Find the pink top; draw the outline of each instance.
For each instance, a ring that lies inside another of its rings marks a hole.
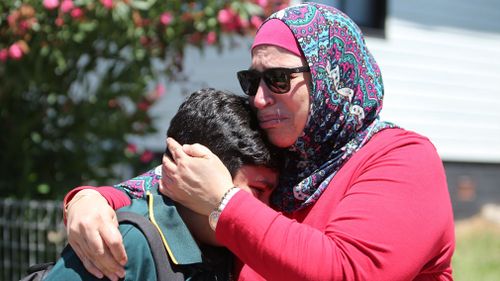
[[[454,249],[454,225],[451,205],[443,165],[433,146],[425,137],[399,129],[387,129],[377,134],[347,162],[313,206],[286,216],[268,208],[245,192],[239,192],[231,199],[221,215],[216,231],[217,238],[245,263],[237,280],[264,280],[261,276],[269,280],[452,280],[451,260]]]
[[[221,215],[216,231],[217,239],[230,249],[246,265],[241,265],[238,280],[434,280],[453,280],[451,273],[451,260],[454,249],[454,225],[451,205],[442,163],[433,146],[425,137],[400,129],[387,129],[377,134],[346,163],[314,205],[286,216],[269,208],[246,192],[239,192],[231,199]],[[114,207],[124,204],[126,195],[116,189],[99,190]]]

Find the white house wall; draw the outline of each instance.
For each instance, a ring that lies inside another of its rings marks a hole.
[[[465,1],[461,0],[449,1],[390,1],[385,40],[368,37],[367,41],[382,70],[386,90],[384,107],[382,117],[395,122],[406,128],[414,130],[427,136],[432,140],[444,160],[455,161],[500,163],[500,1]]]

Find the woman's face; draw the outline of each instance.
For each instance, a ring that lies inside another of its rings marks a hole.
[[[261,128],[265,130],[270,140],[274,145],[284,148],[293,145],[297,139],[302,134],[308,118],[310,106],[310,91],[311,77],[308,72],[291,74],[290,91],[283,94],[279,94],[273,93],[266,85],[262,78],[261,80],[256,95],[250,98],[251,105],[256,109],[258,118]],[[251,68],[259,71],[263,71],[269,68],[282,67],[289,68],[293,68],[307,65],[304,59],[289,52],[282,48],[270,45],[262,45],[254,48],[252,52],[252,63]]]

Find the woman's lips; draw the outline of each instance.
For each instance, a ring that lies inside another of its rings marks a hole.
[[[286,118],[282,117],[284,116],[272,115],[268,115],[264,116],[258,117],[259,121],[259,124],[262,129],[267,129],[276,127],[280,125]]]

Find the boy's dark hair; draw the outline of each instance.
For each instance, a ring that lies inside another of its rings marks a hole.
[[[167,136],[172,137],[181,144],[199,143],[209,148],[214,154],[218,156],[233,176],[242,165],[261,165],[278,170],[280,163],[279,151],[269,143],[263,131],[259,128],[257,119],[246,98],[231,93],[210,88],[205,88],[192,93],[181,105],[178,111],[171,121]]]

